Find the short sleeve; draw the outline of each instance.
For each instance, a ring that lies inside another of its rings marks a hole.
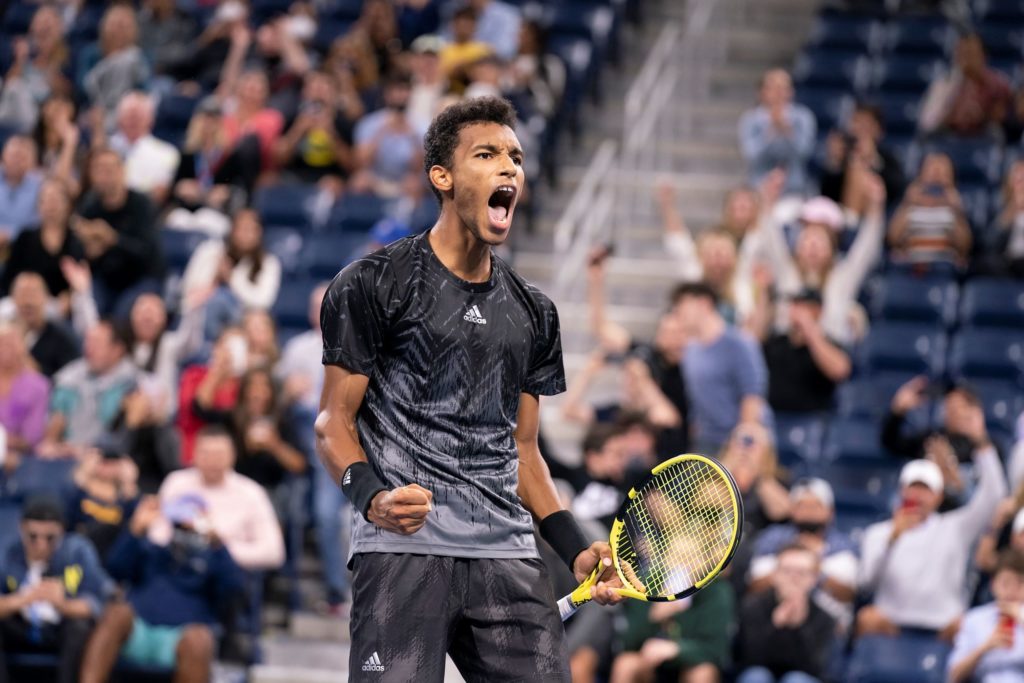
[[[560,326],[557,311],[553,303],[541,294],[538,298],[540,303],[541,316],[531,355],[530,366],[522,391],[534,395],[554,395],[566,391],[566,382],[564,370],[560,336]]]
[[[323,339],[323,352],[322,361],[324,365],[337,365],[359,374],[371,376],[384,339],[384,334],[387,324],[385,311],[380,299],[384,288],[381,281],[387,269],[382,261],[367,258],[359,260],[342,270],[334,279],[326,292],[321,309],[321,327]]]

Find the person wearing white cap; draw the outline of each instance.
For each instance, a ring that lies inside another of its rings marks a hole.
[[[899,477],[901,502],[890,520],[869,526],[863,538],[858,582],[861,590],[873,592],[873,603],[862,609],[857,616],[857,634],[897,635],[902,627],[932,630],[944,636],[950,635],[966,608],[966,578],[971,549],[989,521],[998,502],[1006,495],[1007,487],[1002,465],[986,431],[983,413],[973,412],[964,432],[975,444],[974,459],[979,482],[968,503],[958,509],[941,514],[937,512],[944,495],[944,480],[939,466],[928,460],[913,460],[905,465]]]
[[[1024,551],[1008,550],[999,557],[992,585],[995,601],[970,610],[965,616],[956,637],[953,650],[947,662],[948,683],[962,683],[969,680],[978,683],[1024,683]]]
[[[814,594],[814,600],[843,626],[849,625],[852,617],[852,602],[855,595],[857,572],[856,546],[852,538],[834,527],[834,493],[828,482],[819,478],[809,478],[796,483],[790,491],[790,522],[767,527],[756,539],[749,574],[749,593],[757,592],[769,588],[777,563],[777,556],[782,549],[795,543],[811,550],[817,555],[820,565],[818,588]]]

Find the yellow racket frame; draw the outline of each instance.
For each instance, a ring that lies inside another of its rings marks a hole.
[[[743,514],[742,498],[730,473],[715,459],[697,454],[683,454],[665,461],[653,468],[644,483],[668,468],[683,462],[692,461],[699,461],[715,470],[727,484],[736,522],[733,527],[727,552],[714,568],[693,586],[681,593],[665,596],[649,596],[634,589],[625,587],[615,589],[618,594],[633,599],[651,602],[662,602],[678,600],[689,596],[711,583],[725,568],[733,558],[742,536]],[[609,536],[613,566],[624,586],[632,584],[624,574],[617,551],[619,536],[624,532],[625,524],[623,518],[625,510],[638,493],[636,488],[631,488],[614,520]],[[596,584],[599,576],[604,570],[600,565],[567,597],[573,611],[566,613],[560,604],[563,620],[573,613],[581,606],[592,599],[591,590]]]

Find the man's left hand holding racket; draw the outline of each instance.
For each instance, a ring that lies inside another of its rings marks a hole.
[[[604,568],[597,582],[591,589],[591,595],[594,602],[605,605],[617,604],[624,599],[617,591],[623,585],[613,566],[611,549],[608,542],[599,541],[593,543],[577,555],[573,563],[573,572],[577,581],[581,582],[588,578],[595,568],[600,563]]]

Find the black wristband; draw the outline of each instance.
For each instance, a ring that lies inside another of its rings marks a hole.
[[[387,491],[388,487],[381,482],[368,462],[358,461],[349,466],[342,477],[341,488],[344,494],[358,512],[368,521],[367,514],[370,506],[375,495],[382,491]]]
[[[580,552],[589,547],[590,543],[570,511],[562,510],[551,514],[541,521],[539,527],[541,537],[550,544],[553,549],[572,571],[574,561]]]

